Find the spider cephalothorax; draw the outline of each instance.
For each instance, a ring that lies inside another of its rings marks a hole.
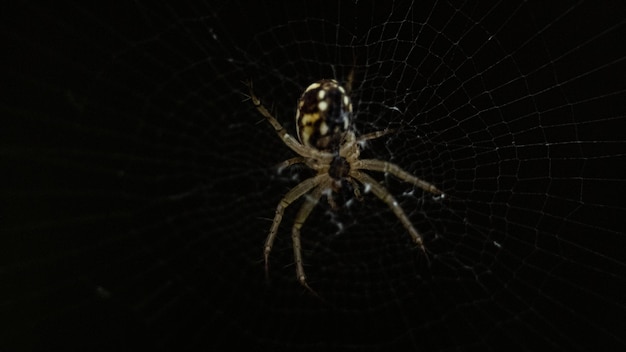
[[[259,98],[255,95],[250,84],[250,97],[257,110],[267,119],[283,142],[299,156],[286,160],[280,165],[280,169],[301,163],[316,171],[317,175],[303,181],[290,190],[279,202],[269,234],[266,239],[264,249],[265,269],[267,274],[269,255],[286,207],[305,194],[309,193],[296,216],[292,231],[292,236],[297,278],[304,287],[311,290],[306,281],[301,252],[300,230],[308,216],[322,196],[326,195],[328,201],[333,208],[338,208],[333,196],[339,194],[345,199],[347,192],[353,193],[357,198],[361,199],[358,182],[388,205],[409,233],[414,241],[425,254],[422,238],[395,199],[384,187],[361,170],[368,170],[389,173],[424,190],[439,195],[443,193],[435,186],[412,175],[395,164],[375,159],[360,159],[360,149],[365,141],[380,137],[392,131],[385,130],[362,135],[357,138],[351,127],[353,106],[348,91],[332,79],[323,79],[308,86],[297,102],[296,120],[298,140],[292,137],[261,103]]]

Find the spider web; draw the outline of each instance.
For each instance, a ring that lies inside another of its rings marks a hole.
[[[8,90],[3,96],[2,158],[4,166],[2,234],[0,347],[15,350],[109,350],[154,349],[357,350],[536,350],[612,350],[626,347],[625,167],[626,75],[626,9],[620,1],[521,2],[437,1],[247,3],[242,1],[207,1],[186,5],[140,1],[113,8],[28,3],[7,8],[1,26],[10,61],[1,74]],[[346,82],[351,72],[356,134],[391,128],[396,132],[366,144],[364,157],[390,161],[446,192],[439,198],[383,174],[369,173],[391,191],[424,239],[429,260],[412,244],[409,234],[386,205],[370,194],[337,212],[321,201],[302,228],[305,269],[318,298],[305,291],[295,280],[290,228],[300,202],[287,209],[270,260],[269,281],[263,274],[262,246],[278,202],[289,189],[312,173],[298,166],[278,172],[274,165],[293,156],[247,99],[244,81],[251,79],[257,94],[286,128],[294,134],[295,101],[307,85],[324,77]]]

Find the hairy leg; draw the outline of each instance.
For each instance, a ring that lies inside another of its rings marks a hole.
[[[417,244],[424,253],[426,253],[422,238],[418,232],[414,227],[405,213],[396,200],[389,192],[389,191],[374,179],[368,175],[354,170],[351,175],[365,186],[370,188],[372,192],[380,199],[387,204],[409,233],[412,238],[413,242]]]
[[[443,194],[444,193],[433,185],[416,177],[402,169],[398,165],[385,161],[373,159],[363,159],[355,162],[354,169],[368,170],[389,173],[401,180],[412,184],[424,190],[437,195]]]
[[[296,273],[299,283],[310,291],[314,293],[314,292],[308,285],[306,281],[306,276],[304,270],[301,249],[300,230],[313,209],[317,204],[325,189],[328,185],[326,183],[322,183],[306,198],[299,211],[297,214],[292,230],[292,236],[294,255],[296,267]]]
[[[319,185],[320,183],[326,175],[319,175],[305,180],[290,190],[280,201],[276,209],[275,214],[271,228],[264,245],[264,254],[266,277],[268,274],[269,270],[269,257],[272,247],[274,241],[285,210],[292,202],[298,199],[313,188]]]

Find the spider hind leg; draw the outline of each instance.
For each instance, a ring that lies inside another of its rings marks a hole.
[[[280,201],[276,209],[275,214],[270,231],[266,239],[264,247],[264,257],[266,278],[269,277],[269,258],[275,238],[285,210],[290,204],[308,192],[313,188],[319,185],[325,175],[320,175],[305,180],[290,190]]]
[[[320,199],[326,186],[322,184],[315,188],[309,196],[305,197],[305,200],[296,216],[292,230],[292,237],[294,256],[296,267],[296,275],[299,283],[312,293],[316,294],[307,283],[306,279],[306,275],[304,270],[301,249],[302,247],[301,242],[300,231],[304,223]]]
[[[365,186],[370,188],[372,192],[390,208],[403,225],[404,227],[410,235],[413,241],[426,256],[428,261],[428,258],[422,237],[412,224],[409,218],[396,200],[388,190],[367,174],[355,171],[350,174]]]

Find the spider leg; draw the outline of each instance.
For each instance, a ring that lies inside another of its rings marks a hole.
[[[277,134],[288,147],[301,156],[309,158],[313,157],[326,160],[327,159],[332,159],[332,154],[322,152],[306,147],[288,133],[284,127],[274,118],[253,91],[251,80],[247,84],[249,88],[250,99],[255,107],[268,121],[273,127]]]
[[[287,160],[275,166],[277,167],[278,173],[280,173],[286,168],[292,165],[300,163],[306,163],[306,159],[302,157],[295,157]]]
[[[267,277],[269,272],[269,257],[272,247],[274,241],[285,210],[292,202],[296,200],[316,186],[318,186],[326,175],[322,174],[305,180],[290,190],[280,201],[276,208],[275,215],[270,231],[265,241],[264,249],[265,271]]]
[[[345,85],[345,87],[347,94],[351,94],[355,73],[356,58],[353,58],[353,66],[348,75]]]
[[[354,194],[356,199],[359,201],[363,201],[363,198],[360,192],[359,186],[355,180],[353,178],[349,177],[348,179],[354,190]]]
[[[443,192],[431,184],[418,178],[407,172],[395,164],[389,162],[373,159],[362,159],[355,162],[354,169],[368,170],[389,173],[401,180],[406,182],[411,183],[420,188],[436,195],[441,195]]]
[[[409,233],[413,240],[420,248],[425,255],[426,253],[422,238],[421,236],[413,226],[409,219],[394,197],[390,194],[388,190],[374,179],[368,175],[355,170],[350,173],[350,176],[356,179],[366,187],[369,187],[376,196],[388,205]]]
[[[317,204],[322,195],[323,191],[328,186],[324,184],[320,184],[305,200],[296,216],[292,230],[292,238],[295,262],[296,266],[296,275],[300,284],[313,293],[316,294],[309,286],[306,281],[306,276],[304,270],[301,249],[300,230],[313,209]]]
[[[395,129],[384,129],[386,130],[382,130],[362,135],[357,138],[357,143],[361,143],[370,140],[374,139],[379,138],[388,134],[395,132]]]

